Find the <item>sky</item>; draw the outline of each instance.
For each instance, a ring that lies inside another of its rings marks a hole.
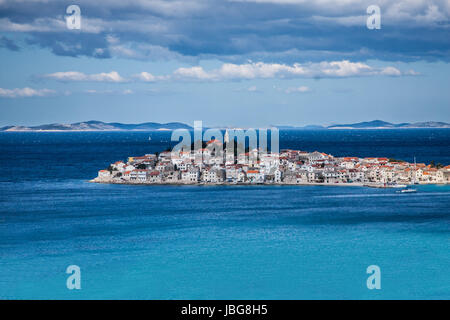
[[[200,120],[207,126],[227,126],[260,127],[272,125],[296,125],[350,123],[378,119],[393,122],[442,121],[450,122],[450,0],[444,0],[315,0],[115,0],[107,1],[15,0],[0,0],[0,125],[34,125],[50,123],[69,123],[92,120],[129,123],[178,121],[193,125],[193,121]],[[66,8],[71,5],[78,5],[81,12],[80,29],[68,28]],[[380,29],[369,29],[366,24],[372,13],[366,13],[371,4],[380,7]]]

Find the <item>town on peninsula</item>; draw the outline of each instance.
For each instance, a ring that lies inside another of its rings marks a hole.
[[[181,150],[177,152],[167,150],[160,153],[128,157],[127,161],[118,161],[112,164],[106,169],[100,170],[97,177],[89,181],[98,183],[133,184],[141,185],[145,184],[210,185],[259,185],[263,184],[280,185],[319,185],[352,186],[387,187],[403,187],[414,184],[450,184],[450,165],[415,163],[380,157],[335,157],[329,154],[316,151],[312,152],[285,149],[278,152],[262,152],[256,148],[239,153],[225,153],[221,141],[213,139],[207,142],[200,148],[189,151]]]

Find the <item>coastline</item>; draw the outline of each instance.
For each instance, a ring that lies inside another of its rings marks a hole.
[[[145,185],[152,186],[161,185],[184,186],[315,186],[313,185],[322,186],[356,186],[361,187],[368,186],[361,183],[338,183],[334,184],[324,183],[313,183],[315,182],[307,183],[298,183],[300,184],[292,183],[246,183],[238,182],[240,183],[219,182],[215,183],[201,182],[194,183],[180,182],[159,182],[155,183],[149,182],[117,181],[113,181],[97,180],[96,178],[87,181],[90,183],[109,184],[136,185]]]
[[[164,128],[154,129],[130,129],[126,130],[122,129],[114,129],[72,129],[68,130],[54,129],[42,129],[38,130],[32,129],[14,129],[0,130],[0,132],[17,132],[46,133],[77,132],[169,132],[177,129]],[[282,128],[281,130],[289,131],[290,130],[297,131],[295,130],[301,131],[308,130],[312,131],[345,130],[363,130],[367,131],[374,130],[400,130],[423,129],[450,129],[450,127],[443,126],[441,127],[379,127],[327,127],[316,129],[310,129],[301,127],[287,128]],[[221,130],[229,129],[225,127]],[[194,130],[193,129],[185,129],[188,130]]]
[[[96,178],[86,181],[90,183],[107,184],[134,185],[135,186],[157,186],[161,185],[180,186],[319,186],[332,187],[336,186],[341,187],[363,187],[376,188],[395,189],[399,189],[399,186],[383,185],[372,183],[324,183],[314,182],[292,183],[246,183],[238,182],[240,183],[219,182],[215,183],[201,182],[194,183],[178,182],[152,182],[130,181],[101,180]],[[444,186],[449,184],[447,183],[421,182],[416,185],[440,185]],[[409,184],[409,186],[413,186],[415,184]]]

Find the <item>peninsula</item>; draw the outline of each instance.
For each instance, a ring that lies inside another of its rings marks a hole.
[[[175,152],[165,151],[158,154],[147,154],[143,156],[134,156],[128,157],[127,161],[118,161],[112,164],[106,169],[98,171],[98,176],[90,181],[98,183],[137,184],[244,184],[331,185],[354,186],[387,187],[404,187],[411,184],[450,184],[450,165],[444,166],[440,164],[409,163],[404,161],[379,157],[337,157],[317,151],[311,152],[296,150],[282,150],[278,153],[263,153],[257,149],[231,156],[215,150],[223,150],[221,142],[217,140],[211,140],[206,143],[206,147],[196,150]]]

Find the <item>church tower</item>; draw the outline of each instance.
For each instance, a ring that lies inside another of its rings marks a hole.
[[[226,130],[224,138],[224,143],[228,144],[229,142],[229,134],[228,130]]]

